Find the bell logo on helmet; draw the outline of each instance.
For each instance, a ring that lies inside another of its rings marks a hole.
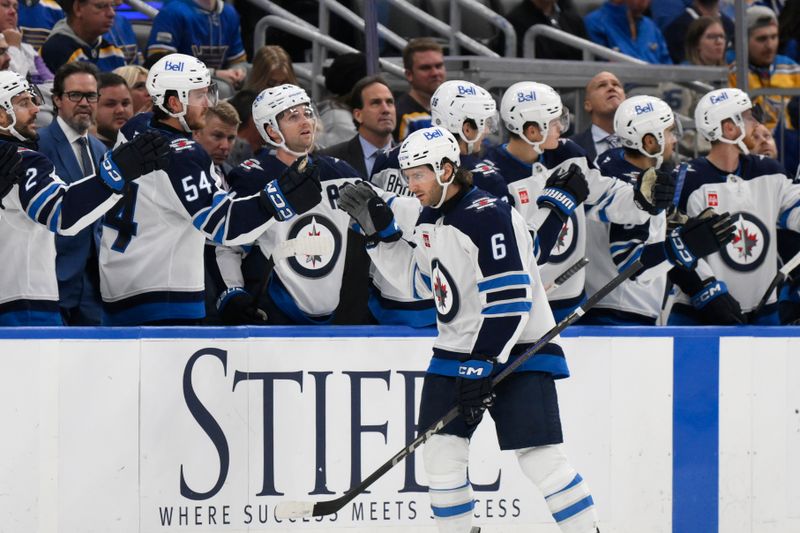
[[[423,134],[426,140],[432,140],[438,138],[443,137],[443,135],[442,130],[438,129],[434,129],[431,131],[427,131],[423,132]]]
[[[710,96],[710,100],[711,104],[717,104],[725,101],[729,99],[729,96],[727,92],[722,92],[718,95],[712,95]]]
[[[649,104],[643,105],[635,105],[634,109],[637,115],[645,114],[646,113],[653,112],[654,110],[654,106],[652,102],[647,103]]]
[[[184,68],[184,62],[176,62],[166,61],[164,65],[164,70],[174,72],[183,72]]]
[[[463,86],[459,85],[458,88],[458,94],[461,95],[470,95],[474,96],[477,94],[475,88],[470,86]]]
[[[517,92],[517,102],[521,103],[528,102],[532,102],[537,100],[536,91],[529,91],[527,92]]]

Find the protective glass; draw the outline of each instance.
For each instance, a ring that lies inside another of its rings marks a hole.
[[[218,101],[218,88],[215,82],[206,88],[202,88],[190,90],[188,96],[188,104],[192,106],[202,106],[213,107],[217,105]]]
[[[279,120],[288,124],[298,124],[303,120],[316,121],[316,114],[313,108],[308,105],[298,105],[283,112],[282,116]]]
[[[36,85],[29,85],[28,89],[19,94],[12,99],[12,104],[15,109],[20,109],[22,110],[31,108],[34,106],[40,107],[44,101],[41,93]]]
[[[676,117],[672,126],[668,129],[667,134],[667,139],[671,141],[678,141],[682,139],[684,135],[684,130],[681,121]]]
[[[561,116],[550,121],[549,127],[551,128],[557,125],[560,129],[561,134],[565,132],[569,129],[570,123],[570,117],[569,112],[566,108],[562,108]]]

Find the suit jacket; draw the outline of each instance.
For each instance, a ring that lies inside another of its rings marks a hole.
[[[597,157],[596,149],[592,134],[591,126],[583,131],[572,136],[571,140],[580,146],[586,151],[590,161],[594,161]]]
[[[95,234],[99,235],[100,223],[96,222],[72,237],[56,235],[56,270],[59,287],[60,305],[66,316],[67,322],[76,325],[100,325],[101,308],[97,259],[97,247],[95,243]],[[83,172],[73,150],[57,120],[53,120],[50,125],[39,131],[39,151],[52,161],[60,178],[69,184],[84,178]],[[101,141],[92,135],[88,135],[90,152],[96,166],[107,149]],[[82,316],[70,317],[71,310]]]
[[[358,134],[349,140],[318,151],[319,154],[334,157],[342,160],[348,163],[359,172],[362,178],[368,180],[366,165],[363,151]]]

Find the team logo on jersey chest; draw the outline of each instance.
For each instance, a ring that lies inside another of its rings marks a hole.
[[[333,239],[334,247],[331,255],[315,255],[307,256],[301,255],[288,258],[287,261],[291,269],[303,277],[315,279],[323,277],[330,273],[336,264],[342,250],[342,236],[339,230],[333,222],[319,213],[302,217],[292,225],[287,238],[292,239],[299,236],[314,236]]]
[[[765,260],[769,246],[770,235],[764,223],[750,213],[741,212],[732,216],[735,223],[735,231],[733,240],[724,247],[720,252],[723,261],[731,268],[738,271],[747,272],[757,269]]]
[[[480,198],[474,201],[473,203],[466,207],[466,209],[473,209],[479,211],[489,207],[493,207],[496,202],[497,202],[497,198],[491,197],[483,197],[485,198]]]
[[[433,298],[439,320],[444,323],[451,322],[458,312],[460,300],[458,291],[447,269],[442,265],[438,259],[433,259],[431,267],[431,286],[433,293]]]
[[[574,251],[577,245],[578,239],[578,226],[577,219],[574,212],[562,227],[548,259],[549,263],[559,264],[568,259]]]

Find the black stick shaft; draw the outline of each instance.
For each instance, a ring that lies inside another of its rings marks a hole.
[[[432,436],[439,432],[459,415],[458,406],[454,406],[441,418],[360,483],[338,498],[331,500],[314,503],[312,516],[323,516],[337,512],[356,497],[362,493],[377,480],[397,464],[413,453]],[[579,307],[550,330],[533,345],[519,356],[493,379],[493,384],[497,385],[521,365],[540,350],[623,282],[638,272],[642,267],[641,261],[636,261],[616,277],[590,297],[585,304]]]

